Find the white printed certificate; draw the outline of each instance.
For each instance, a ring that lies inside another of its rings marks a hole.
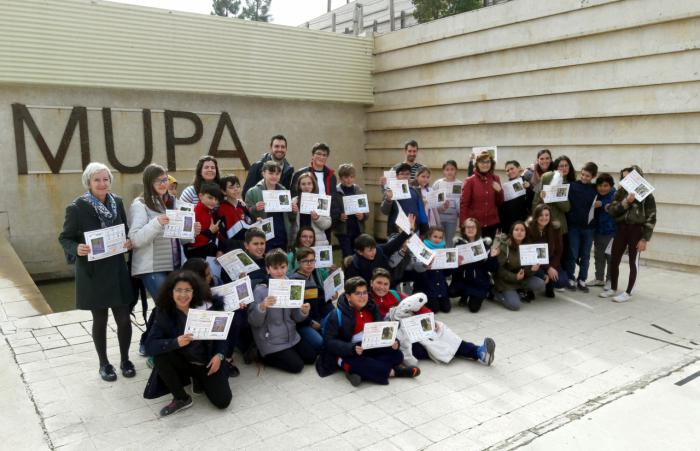
[[[315,253],[316,264],[315,262],[316,268],[327,268],[333,266],[333,250],[331,245],[327,245],[325,246],[316,246],[312,247]]]
[[[263,198],[265,205],[264,211],[267,213],[280,212],[292,212],[291,195],[290,190],[262,190]]]
[[[409,236],[412,232],[411,225],[410,221],[400,205],[401,204],[397,204],[398,210],[397,216],[395,221],[395,225],[401,230]]]
[[[542,190],[545,194],[544,203],[550,203],[563,202],[568,201],[569,184],[564,184],[560,185],[543,185]]]
[[[335,293],[341,294],[344,290],[344,272],[340,269],[336,269],[324,280],[323,285],[325,296],[326,301],[331,299]]]
[[[222,297],[224,301],[224,311],[235,311],[239,309],[241,303],[248,304],[252,303],[254,300],[250,278],[246,276],[247,277],[222,285],[211,288],[211,293]]]
[[[191,308],[188,313],[184,333],[193,335],[193,340],[226,340],[234,315],[234,312],[221,311],[201,310]]]
[[[392,192],[392,200],[397,200],[410,199],[411,197],[408,180],[400,180],[396,179],[387,182],[387,189],[390,189]]]
[[[484,152],[488,152],[494,161],[497,161],[497,146],[484,146],[482,147],[472,147],[472,153],[475,157],[479,155],[480,153]]]
[[[387,321],[383,322],[377,322],[365,323],[363,332],[363,336],[361,345],[363,349],[368,349],[392,346],[396,339],[399,322],[395,321]]]
[[[236,249],[217,258],[217,260],[232,280],[237,279],[242,272],[247,274],[261,268],[257,265],[253,260],[243,249]]]
[[[389,182],[397,179],[397,175],[395,170],[391,169],[393,170],[383,171],[383,175],[386,180],[385,188],[386,187],[388,187]]]
[[[433,250],[435,257],[432,263],[431,269],[435,270],[442,269],[452,269],[458,267],[458,252],[456,248],[448,248],[444,249],[437,249]]]
[[[88,232],[84,232],[85,243],[91,248],[87,256],[88,261],[92,261],[104,259],[119,254],[129,252],[124,246],[127,239],[124,224],[114,226]]]
[[[472,263],[478,261],[484,260],[488,257],[483,240],[481,239],[470,243],[459,245],[456,248],[458,252],[458,255],[461,259],[460,265]]]
[[[419,342],[428,339],[436,337],[435,328],[435,324],[434,313],[430,312],[424,314],[416,315],[406,318],[400,320],[400,327],[406,334],[410,342],[413,343]]]
[[[440,190],[434,190],[427,193],[427,204],[429,208],[442,208],[446,200],[447,192]]]
[[[408,240],[407,243],[409,250],[414,254],[418,261],[419,261],[425,265],[429,265],[432,261],[436,254],[426,246],[420,239],[417,235],[413,234]]]
[[[656,189],[650,184],[635,170],[632,170],[625,178],[620,181],[620,185],[629,193],[633,193],[637,201],[642,201]]]
[[[166,210],[166,214],[169,220],[168,224],[165,225],[163,236],[165,238],[186,239],[190,240],[194,239],[194,228],[195,216],[193,211],[173,210]]]
[[[520,262],[522,266],[531,266],[539,264],[549,264],[548,247],[548,243],[536,243],[538,244],[521,245],[519,246]]]
[[[359,213],[369,213],[368,199],[366,194],[360,194],[356,195],[342,196],[343,201],[344,211],[346,215],[353,215]]]
[[[526,195],[526,190],[524,186],[522,177],[515,178],[516,179],[502,183],[504,194],[504,201],[509,201],[522,196]]]
[[[272,296],[276,298],[276,303],[269,308],[299,308],[303,304],[305,284],[305,280],[275,279],[270,279],[269,282],[268,296]]]
[[[245,224],[242,226],[247,229],[256,228],[264,232],[266,237],[267,242],[275,237],[273,221],[273,218],[265,218],[267,219],[257,221],[249,225]]]
[[[299,213],[304,214],[309,214],[312,212],[316,212],[321,216],[330,217],[331,196],[322,194],[308,193],[300,193]]]

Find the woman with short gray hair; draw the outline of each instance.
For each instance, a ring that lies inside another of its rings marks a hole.
[[[88,190],[66,207],[64,226],[59,238],[69,263],[75,263],[76,301],[78,309],[91,311],[93,319],[92,335],[100,363],[99,373],[104,381],[115,381],[117,376],[107,357],[106,340],[108,309],[111,309],[117,325],[117,333],[121,356],[120,368],[124,377],[135,377],[134,365],[129,359],[128,352],[131,339],[130,304],[133,293],[124,253],[99,260],[89,261],[87,257],[91,249],[85,242],[84,233],[123,224],[128,234],[127,218],[121,198],[110,192],[112,177],[111,171],[104,164],[93,162],[86,167],[82,176],[83,185]],[[131,240],[126,240],[124,247],[131,250]]]

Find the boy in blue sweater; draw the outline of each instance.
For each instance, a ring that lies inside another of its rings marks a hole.
[[[380,206],[380,211],[384,214],[388,216],[387,229],[387,237],[399,231],[395,223],[398,215],[398,206],[399,204],[406,215],[414,214],[417,218],[416,222],[418,230],[421,235],[425,234],[428,228],[428,218],[425,211],[421,194],[413,187],[409,187],[411,198],[394,201],[392,191],[386,188],[384,192],[384,198]],[[396,169],[396,176],[398,180],[409,180],[411,175],[411,166],[406,163],[402,163]],[[382,178],[382,187],[386,179]]]
[[[564,268],[569,277],[567,289],[574,291],[578,289],[587,293],[589,290],[586,283],[590,258],[590,251],[593,243],[594,225],[592,212],[597,193],[596,188],[592,181],[597,176],[598,166],[592,162],[587,162],[580,171],[580,179],[569,185],[569,200],[571,208],[567,214],[568,234],[568,246]],[[575,271],[577,262],[579,266],[579,274],[575,279]]]
[[[598,195],[595,205],[594,253],[595,269],[595,279],[589,283],[589,286],[604,286],[609,289],[610,283],[610,263],[611,255],[605,252],[608,246],[614,237],[616,232],[616,224],[614,219],[608,212],[608,207],[613,200],[616,192],[613,177],[607,173],[603,173],[596,179],[596,188]]]

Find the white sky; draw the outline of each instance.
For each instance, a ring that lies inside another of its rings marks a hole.
[[[272,0],[270,13],[273,17],[272,22],[278,24],[296,26],[325,13],[327,6],[327,0]],[[116,2],[134,4],[179,11],[184,11],[205,14],[209,14],[211,10],[211,0],[109,0]],[[332,8],[336,8],[345,4],[347,0],[332,0]]]

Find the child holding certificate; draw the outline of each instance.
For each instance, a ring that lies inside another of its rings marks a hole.
[[[297,324],[306,321],[310,310],[310,304],[305,303],[299,308],[274,308],[277,299],[273,296],[268,296],[268,284],[259,284],[254,290],[255,302],[248,308],[248,319],[257,348],[265,364],[290,373],[298,373],[302,371],[305,364],[311,364],[316,360],[317,352],[312,346],[302,339],[297,331]],[[270,279],[287,279],[287,256],[281,249],[275,249],[267,254],[265,258],[265,266],[269,275]]]
[[[469,263],[459,262],[460,266],[454,271],[450,287],[450,293],[460,297],[459,305],[467,306],[470,312],[475,313],[479,311],[484,300],[488,297],[491,290],[491,276],[498,268],[498,257],[500,250],[499,246],[490,247],[491,241],[487,236],[484,240],[484,249],[489,254],[487,258]],[[461,226],[459,232],[454,239],[454,246],[463,245],[476,242],[482,238],[480,222],[473,218],[467,218]]]
[[[323,378],[341,368],[352,385],[357,386],[364,380],[387,386],[390,377],[417,377],[420,373],[420,368],[402,365],[403,355],[399,348],[399,343],[395,340],[392,346],[364,350],[361,345],[365,324],[383,320],[376,306],[369,298],[367,281],[360,277],[352,277],[345,282],[345,294],[339,298],[337,308],[330,312],[324,326],[324,347],[316,366],[318,374]]]
[[[399,205],[406,215],[412,214],[416,216],[417,229],[423,234],[428,229],[428,221],[423,204],[422,197],[415,188],[409,187],[410,198],[398,200],[393,199],[394,195],[391,189],[385,189],[384,194],[384,198],[380,206],[380,211],[384,214],[388,216],[387,229],[387,236],[391,235],[399,230],[395,223],[399,212]],[[396,176],[397,180],[402,180],[409,181],[411,173],[411,164],[403,163],[396,167]],[[384,186],[383,180],[381,185]]]
[[[364,224],[367,218],[367,214],[363,213],[357,213],[353,215],[348,215],[343,212],[341,212],[338,219],[334,220],[333,229],[340,245],[343,259],[344,258],[353,254],[353,244],[355,239],[364,232]],[[341,164],[338,169],[338,175],[341,181],[336,187],[333,203],[342,206],[344,196],[349,196],[365,194],[355,183],[356,171],[352,164]]]
[[[417,171],[415,179],[412,185],[418,192],[421,195],[422,203],[429,227],[442,225],[439,210],[448,208],[450,204],[445,195],[445,199],[439,207],[429,205],[428,199],[429,193],[434,190],[430,187],[430,181],[431,173],[430,169],[426,167],[422,167]]]
[[[572,291],[580,290],[585,293],[589,292],[586,282],[590,260],[590,253],[593,242],[595,224],[593,223],[595,209],[593,205],[597,198],[597,191],[593,181],[597,175],[598,167],[594,162],[588,162],[581,169],[579,179],[570,185],[568,197],[570,204],[570,209],[566,216],[567,218],[568,232],[567,249],[565,261],[565,269],[569,278],[567,288]],[[577,263],[579,267],[578,277],[576,277],[576,267]]]
[[[218,249],[220,226],[219,220],[216,215],[216,211],[223,196],[218,184],[205,182],[201,186],[198,196],[199,200],[194,209],[195,217],[195,221],[201,224],[201,233],[195,237],[194,243],[185,246],[185,253],[188,258],[198,257],[203,258],[216,256]]]
[[[246,229],[244,225],[252,224],[254,221],[246,205],[241,196],[242,191],[239,179],[235,176],[227,176],[220,179],[220,187],[224,197],[218,210],[218,217],[222,219],[222,235],[225,235],[225,247],[229,250],[238,247],[240,242],[244,240]]]
[[[535,191],[540,193],[533,198],[532,212],[538,205],[543,203],[546,196],[544,186],[570,184],[576,181],[575,170],[571,161],[567,156],[564,155],[557,158],[553,164],[555,169],[542,175],[539,186]],[[562,235],[566,235],[568,231],[568,227],[566,218],[566,214],[570,209],[570,202],[567,200],[563,201],[550,203],[552,220],[558,222],[561,230]]]
[[[179,271],[170,274],[156,300],[155,319],[146,341],[147,354],[154,357],[154,367],[144,392],[144,397],[152,400],[169,392],[173,394],[173,400],[159,411],[161,416],[167,416],[191,406],[193,402],[191,396],[184,390],[184,386],[189,384],[192,378],[214,406],[220,409],[228,408],[232,398],[231,390],[228,381],[228,369],[222,363],[226,346],[226,340],[193,340],[192,334],[184,334],[189,309],[201,307],[207,299],[211,298],[209,291],[198,276],[189,271]]]
[[[616,192],[613,177],[607,173],[603,173],[598,176],[596,180],[596,188],[598,195],[595,207],[594,251],[595,271],[595,279],[589,282],[587,286],[604,286],[606,290],[610,288],[610,254],[606,252],[610,243],[614,237],[616,230],[616,226],[614,218],[608,212],[608,207],[613,200]]]
[[[431,269],[431,265],[425,265],[416,260],[414,256],[413,269],[417,274],[414,281],[414,292],[420,292],[425,293],[428,298],[427,306],[431,311],[448,313],[451,309],[451,303],[448,292],[446,277],[446,272],[451,272],[451,270],[435,270]],[[444,230],[438,226],[431,226],[426,234],[428,238],[422,241],[428,249],[445,249]]]
[[[301,227],[310,227],[314,230],[316,243],[318,245],[328,245],[329,242],[325,232],[331,227],[332,221],[330,216],[321,216],[317,211],[312,211],[308,214],[299,212],[302,193],[313,193],[318,194],[318,186],[316,176],[309,172],[305,172],[296,179],[296,192],[299,195],[292,200],[292,213],[289,214],[289,221],[291,224],[290,236],[293,237]]]
[[[562,261],[564,253],[564,244],[560,224],[552,218],[554,209],[547,204],[539,204],[534,210],[531,218],[526,222],[527,230],[527,243],[544,243],[548,244],[549,263],[542,268],[545,271],[547,284],[545,295],[550,298],[554,298],[554,287],[559,291],[564,290],[568,280],[566,272],[562,266]]]
[[[439,209],[440,222],[445,231],[445,238],[447,243],[452,243],[457,227],[459,220],[459,200],[461,192],[462,181],[456,178],[458,168],[455,160],[448,160],[443,164],[442,169],[444,177],[436,181],[433,185],[433,190],[441,190],[447,193],[448,203]]]
[[[526,235],[526,228],[524,222],[516,222],[511,227],[510,235],[502,235],[496,238],[493,245],[501,247],[498,257],[499,266],[494,276],[495,298],[510,310],[519,310],[521,306],[521,297],[517,290],[539,291],[545,289],[545,282],[535,275],[539,270],[539,265],[531,266],[522,266],[520,259],[519,246],[525,243]]]
[[[262,174],[263,178],[245,194],[245,202],[253,217],[262,219],[273,218],[273,223],[274,237],[266,242],[266,250],[278,248],[283,249],[287,249],[288,239],[288,231],[290,228],[289,218],[287,214],[283,212],[266,212],[263,197],[263,191],[287,190],[287,188],[278,183],[281,173],[281,167],[274,161],[266,161],[262,166]]]
[[[522,180],[523,183],[513,181],[521,179],[521,167],[519,162],[515,160],[506,161],[505,168],[505,172],[509,182],[513,182],[514,193],[522,194],[509,200],[505,192],[504,201],[499,207],[500,226],[503,231],[510,230],[511,225],[517,221],[525,221],[529,214],[532,201],[531,197],[527,193],[529,192],[530,184],[527,180]],[[506,188],[504,183],[504,185],[504,191]]]
[[[656,204],[653,194],[648,194],[641,202],[637,200],[634,193],[629,193],[621,186],[615,195],[613,202],[609,206],[608,211],[615,221],[617,226],[617,230],[612,245],[610,270],[611,276],[611,289],[604,291],[598,295],[605,298],[612,297],[614,302],[628,302],[631,298],[631,293],[636,280],[641,252],[645,251],[648,242],[651,238],[656,222]],[[627,287],[625,291],[618,292],[619,267],[625,250],[628,252],[630,272]],[[643,176],[642,171],[637,165],[623,169],[620,173],[621,180],[636,169],[638,175]]]

